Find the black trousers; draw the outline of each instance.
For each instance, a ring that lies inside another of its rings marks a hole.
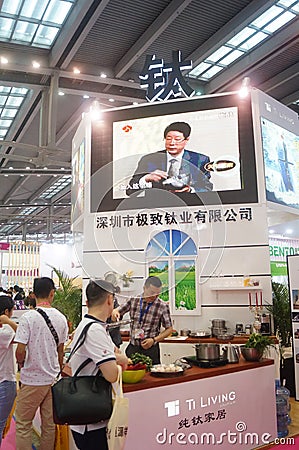
[[[102,428],[90,431],[85,431],[85,433],[81,434],[72,430],[71,429],[72,433],[75,443],[79,450],[108,450],[108,447],[106,433],[106,427]]]
[[[153,363],[153,365],[161,363],[160,358],[160,348],[158,343],[152,346],[151,348],[147,349],[143,349],[141,345],[134,345],[130,343],[129,343],[125,351],[126,354],[129,358],[132,354],[137,353],[139,353],[148,356],[152,359]]]

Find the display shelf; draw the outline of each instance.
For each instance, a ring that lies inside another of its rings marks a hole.
[[[250,286],[246,287],[238,286],[216,286],[209,288],[213,291],[258,291],[263,289],[262,286]]]

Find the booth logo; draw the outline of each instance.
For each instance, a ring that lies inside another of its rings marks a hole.
[[[175,400],[173,401],[164,403],[164,406],[167,410],[167,416],[170,417],[176,416],[180,414],[180,405],[179,400]]]

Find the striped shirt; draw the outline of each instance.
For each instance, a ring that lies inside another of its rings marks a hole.
[[[168,304],[159,298],[157,298],[151,303],[146,303],[141,296],[130,298],[127,302],[118,309],[121,316],[128,312],[130,313],[131,325],[130,333],[131,337],[130,342],[134,345],[140,345],[140,339],[135,339],[135,334],[136,330],[141,329],[144,331],[144,339],[156,337],[160,332],[161,327],[168,328],[172,326],[172,321]],[[141,302],[141,309],[140,306],[140,300]]]

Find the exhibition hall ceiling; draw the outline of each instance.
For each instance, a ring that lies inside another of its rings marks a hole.
[[[140,85],[139,75],[143,72],[147,55],[155,55],[156,59],[169,63],[173,61],[173,51],[180,51],[183,62],[191,59],[193,66],[183,71],[184,79],[200,96],[239,90],[244,79],[252,86],[268,94],[299,113],[299,1],[289,0],[225,0],[101,0],[1,0],[0,7],[0,240],[9,238],[66,240],[70,232],[71,196],[71,142],[83,114],[97,105],[103,109],[146,103],[146,91]]]

